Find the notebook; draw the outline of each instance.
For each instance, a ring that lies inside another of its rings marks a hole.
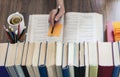
[[[103,18],[101,14],[95,13],[87,13],[73,12],[69,12],[67,13],[63,16],[59,22],[60,23],[62,24],[62,28],[59,36],[48,36],[49,26],[50,28],[48,21],[48,19],[49,15],[47,14],[36,14],[36,15],[34,14],[29,16],[29,21],[27,35],[26,41],[33,42],[49,41],[53,41],[70,42],[75,42],[92,41],[103,41]]]

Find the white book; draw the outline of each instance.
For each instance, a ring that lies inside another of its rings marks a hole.
[[[68,61],[69,71],[70,77],[74,77],[74,43],[68,43]]]
[[[98,42],[98,50],[99,62],[99,66],[113,66],[113,60],[112,47],[112,43],[110,42]]]
[[[7,53],[8,43],[0,43],[0,48],[1,52],[0,57],[0,66],[4,66],[5,65],[5,61]]]
[[[47,72],[49,77],[57,77],[56,66],[56,46],[55,42],[48,42],[47,47],[46,61]]]
[[[23,53],[24,43],[18,43],[17,48],[15,61],[15,67],[17,72],[19,76],[20,77],[25,77],[25,76],[22,69],[21,64],[22,66],[22,61]]]
[[[79,43],[77,42],[90,41],[103,41],[103,19],[101,14],[95,13],[85,13],[73,12],[69,12],[65,14],[59,22],[63,25],[62,28],[60,36],[49,37],[48,34],[49,25],[48,20],[49,15],[45,14],[37,15],[30,15],[29,18],[29,24],[28,28],[27,41],[32,42],[37,41],[41,42],[39,41],[53,41],[70,42],[75,42]]]
[[[80,67],[85,67],[85,47],[84,43],[80,43],[79,48],[80,48],[79,59],[80,63],[79,64]]]
[[[63,56],[62,63],[62,67],[63,69],[68,66],[68,44],[66,43],[64,44],[62,45],[64,45],[63,48]]]
[[[32,65],[32,60],[34,52],[34,49],[35,43],[29,43],[28,51],[26,60],[26,64],[27,70],[30,76],[31,77],[35,77],[35,75]]]
[[[57,77],[62,77],[62,60],[63,54],[62,56],[63,50],[63,46],[62,42],[56,42],[56,65]]]
[[[97,50],[98,46],[97,48],[97,42],[88,42],[88,49],[89,53],[88,51],[89,55],[88,53],[89,57],[89,77],[97,77],[98,73],[97,75],[98,71],[98,54]]]
[[[119,46],[118,42],[113,42],[113,55],[114,61],[113,59],[114,63],[114,66],[120,66],[120,55]]]
[[[39,60],[40,54],[39,56],[41,44],[42,43],[38,42],[36,43],[35,43],[34,47],[34,51],[32,61],[33,70],[35,74],[35,77],[40,77],[39,69],[38,66]]]
[[[85,71],[85,77],[89,77],[89,54],[88,47],[88,43],[86,42],[84,42],[85,50],[85,68],[86,66]]]
[[[17,47],[17,44],[9,44],[8,51],[7,55],[6,62],[5,66],[11,77],[18,77],[18,75],[14,67],[16,66],[14,66],[15,64],[15,59]]]

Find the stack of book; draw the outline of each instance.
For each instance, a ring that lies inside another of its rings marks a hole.
[[[88,42],[72,43],[52,42],[37,42],[31,43],[28,42],[24,43],[18,43],[14,44],[4,43],[0,43],[0,48],[1,52],[0,57],[0,77],[81,77],[79,76],[86,77],[117,77],[119,76],[120,64],[120,42],[112,42],[114,43],[108,42]]]

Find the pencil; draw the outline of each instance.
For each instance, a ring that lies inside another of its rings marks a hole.
[[[13,40],[14,40],[14,36],[15,36],[13,28],[10,26],[9,25],[9,29],[12,35]]]

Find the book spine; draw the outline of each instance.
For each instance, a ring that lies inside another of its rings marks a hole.
[[[80,77],[79,69],[81,68],[74,66],[75,77]]]
[[[111,77],[119,77],[119,74],[120,66],[116,66],[114,67],[113,76]]]
[[[98,77],[112,77],[113,71],[113,66],[100,66],[99,64],[98,71]]]
[[[47,69],[45,65],[41,65],[40,67],[39,65],[39,69],[40,75],[42,77],[48,77]]]
[[[9,74],[6,69],[5,66],[0,66],[0,77],[10,77]]]
[[[69,70],[69,66],[66,66],[66,67],[62,69],[63,77],[70,77]]]
[[[85,77],[85,69],[86,67],[85,66],[81,66],[80,68],[79,66],[79,73],[81,77]]]
[[[30,76],[27,70],[26,66],[22,66],[22,69],[24,73],[25,77],[30,77]]]

